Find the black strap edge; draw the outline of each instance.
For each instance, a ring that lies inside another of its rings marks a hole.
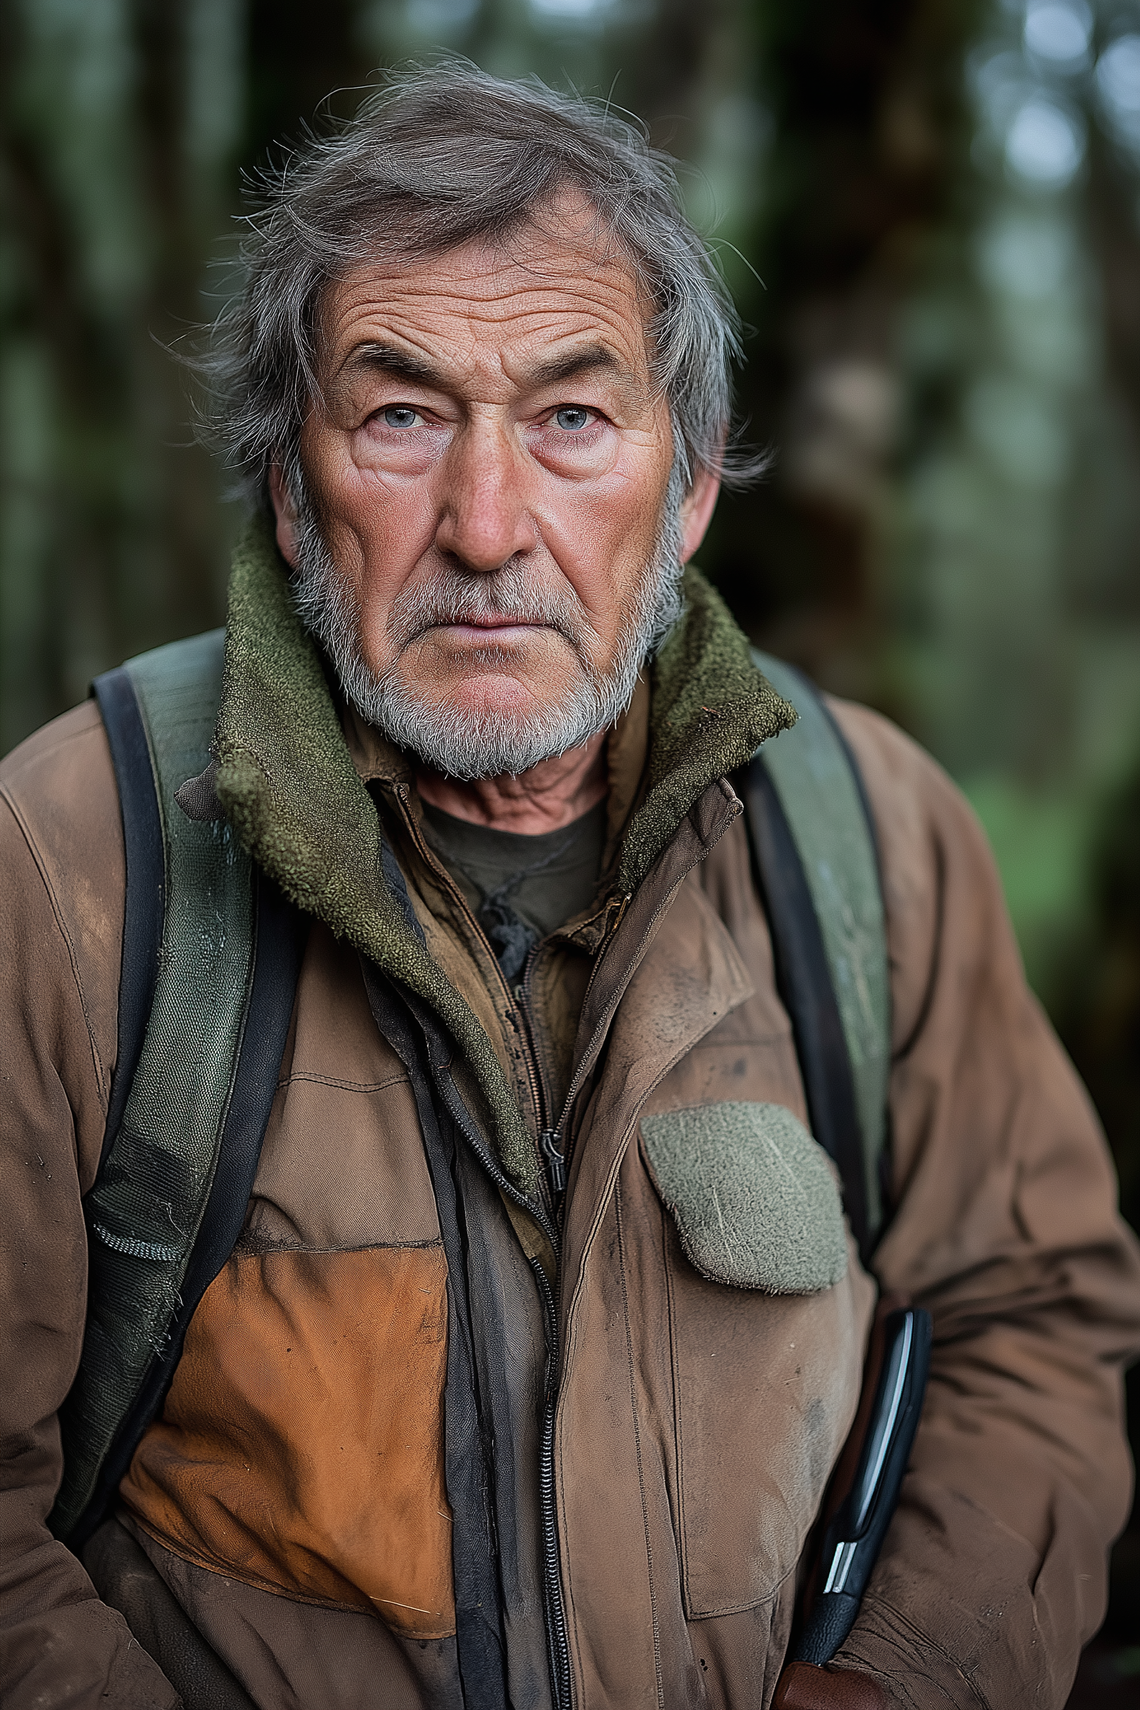
[[[143,1046],[155,990],[165,915],[166,881],[165,840],[150,745],[141,708],[129,672],[122,666],[97,677],[92,686],[108,739],[118,790],[126,866],[126,885],[118,1003],[118,1039],[97,1178],[101,1173],[121,1124]]]
[[[180,1293],[180,1305],[105,1456],[89,1502],[64,1540],[73,1551],[80,1550],[109,1513],[142,1435],[161,1408],[180,1359],[186,1332],[204,1293],[229,1260],[244,1223],[290,1025],[304,942],[301,916],[269,879],[257,872],[254,924],[253,967],[213,1181]]]
[[[848,1050],[821,931],[799,853],[777,792],[761,757],[756,756],[739,775],[738,791],[744,804],[755,879],[765,909],[772,939],[777,989],[791,1020],[813,1134],[836,1164],[843,1184],[845,1208],[864,1262],[873,1243],[867,1203],[862,1139]]]

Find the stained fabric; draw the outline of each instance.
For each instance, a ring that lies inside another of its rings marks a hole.
[[[113,1518],[97,1529],[82,1552],[83,1563],[103,1601],[125,1617],[135,1638],[160,1665],[167,1678],[176,1689],[185,1706],[209,1705],[211,1710],[256,1710],[255,1705],[201,1634],[129,1530]]]
[[[465,1250],[479,1231],[468,1231],[465,1207],[455,1188],[457,1139],[453,1123],[438,1105],[438,1082],[451,1053],[429,1015],[418,1008],[415,1022],[388,983],[375,969],[365,968],[369,1002],[381,1034],[399,1054],[410,1076],[450,1274],[447,1297],[449,1356],[445,1367],[443,1458],[447,1491],[454,1519],[450,1568],[458,1658],[465,1696],[484,1710],[507,1710],[506,1669],[494,1510],[493,1448],[480,1376],[473,1348],[473,1316],[470,1305]]]
[[[451,1575],[451,1517],[445,1493],[442,1402],[447,1362],[447,1268],[441,1245],[436,1243],[341,1252],[281,1251],[235,1257],[207,1291],[192,1322],[161,1420],[152,1425],[122,1487],[122,1496],[138,1522],[174,1553],[240,1581],[295,1597],[372,1610],[397,1632],[429,1640],[455,1630]]]
[[[368,1612],[299,1601],[251,1586],[173,1555],[127,1517],[121,1521],[195,1628],[217,1656],[224,1656],[258,1710],[452,1710],[463,1702],[455,1638],[426,1640],[400,1635]],[[230,1710],[210,1697],[185,1694],[182,1710]],[[160,1643],[153,1652],[165,1670],[168,1656]]]

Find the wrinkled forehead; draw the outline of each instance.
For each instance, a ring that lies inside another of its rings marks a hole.
[[[650,387],[652,360],[650,329],[652,309],[633,258],[581,193],[567,190],[553,201],[527,212],[511,229],[433,253],[406,253],[397,241],[378,243],[375,258],[354,267],[324,288],[316,324],[317,365],[326,384],[341,371],[355,349],[382,331],[416,348],[446,349],[455,363],[486,361],[493,350],[520,356],[586,338],[610,351],[615,363],[640,383]]]

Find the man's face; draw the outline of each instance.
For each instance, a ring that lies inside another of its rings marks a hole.
[[[661,536],[674,450],[669,409],[650,376],[643,306],[627,263],[598,244],[587,209],[563,202],[543,229],[526,229],[503,251],[471,245],[422,262],[365,266],[329,289],[323,308],[318,355],[324,398],[306,422],[300,447],[307,488],[350,641],[366,674],[419,712],[468,732],[522,728],[581,697],[585,683],[613,676],[647,596],[655,600],[663,550],[674,564],[689,542]],[[278,476],[274,488],[279,542],[287,560],[307,572],[304,536]],[[713,497],[704,481],[682,509],[689,535],[702,531]]]

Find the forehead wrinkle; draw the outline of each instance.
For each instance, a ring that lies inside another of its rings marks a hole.
[[[506,378],[515,389],[530,394],[581,378],[599,377],[630,400],[643,400],[652,393],[648,351],[640,322],[612,324],[610,316],[597,317],[567,304],[568,313],[531,304],[512,319],[523,321],[505,346],[488,341],[484,333],[505,327],[501,318],[481,316],[474,305],[458,302],[435,325],[398,324],[407,318],[395,305],[386,305],[378,318],[365,311],[368,335],[351,346],[330,377],[329,393],[369,372],[386,373],[445,393],[479,383],[480,375]],[[461,342],[447,326],[447,320],[463,322],[468,334]],[[441,361],[431,346],[437,339],[446,345],[447,356]],[[567,327],[570,317],[580,324]],[[468,347],[460,356],[460,343]]]
[[[446,263],[464,252],[458,251],[414,267],[373,264],[356,269],[329,285],[322,308],[335,304],[342,316],[378,297],[458,300],[492,319],[498,306],[517,301],[540,301],[555,292],[590,299],[597,307],[607,304],[635,304],[639,323],[643,320],[643,294],[634,270],[625,264],[597,263],[597,257],[572,253],[525,262],[518,258],[479,268]]]
[[[651,367],[644,300],[636,272],[624,261],[585,246],[552,242],[545,254],[512,255],[508,260],[482,246],[463,247],[427,263],[391,266],[380,263],[355,270],[332,285],[323,305],[320,342],[328,359],[353,331],[353,323],[371,323],[361,344],[385,344],[385,331],[422,354],[426,362],[443,373],[430,348],[434,335],[456,350],[455,322],[465,322],[475,363],[488,331],[503,330],[520,345],[553,332],[556,342],[574,335],[616,347],[620,367]],[[338,376],[354,361],[352,348],[335,366]],[[415,308],[427,309],[426,320]]]

